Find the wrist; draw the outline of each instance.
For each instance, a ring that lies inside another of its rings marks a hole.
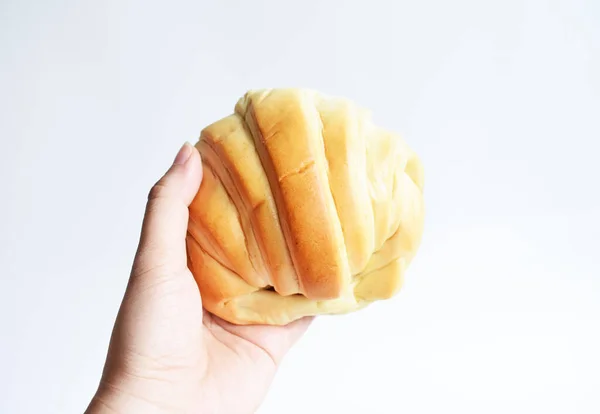
[[[131,413],[166,414],[197,412],[198,410],[191,409],[199,406],[198,399],[186,398],[179,392],[170,392],[174,389],[168,384],[156,384],[150,388],[144,384],[127,383],[123,382],[115,383],[103,381],[100,385],[88,407],[85,414],[127,414]]]
[[[101,384],[94,396],[85,414],[125,414],[141,412],[151,414],[168,414],[178,412],[174,409],[169,409],[156,401],[149,400],[145,397],[135,395],[125,390],[115,388],[106,384]]]
[[[142,412],[152,414],[166,414],[172,412],[158,407],[157,405],[151,402],[128,395],[120,393],[97,392],[94,396],[90,404],[84,414],[124,414]]]

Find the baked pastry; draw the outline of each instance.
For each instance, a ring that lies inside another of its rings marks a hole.
[[[196,145],[203,159],[203,180],[196,197],[191,205],[187,241],[189,266],[199,286],[204,307],[210,312],[232,323],[283,325],[307,315],[347,313],[363,307],[375,301],[390,298],[401,288],[404,273],[420,244],[424,220],[423,187],[423,168],[419,159],[400,137],[373,124],[369,112],[346,99],[328,96],[312,90],[294,89],[266,89],[249,91],[236,103],[234,113],[206,127]]]

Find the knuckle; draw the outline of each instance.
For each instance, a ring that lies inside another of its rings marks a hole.
[[[148,194],[148,199],[149,201],[158,199],[163,198],[167,196],[168,190],[167,186],[161,180],[154,184],[150,190]]]

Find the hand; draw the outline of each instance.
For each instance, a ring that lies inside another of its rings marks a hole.
[[[150,191],[140,241],[123,301],[116,320],[100,385],[86,412],[91,413],[253,413],[263,400],[281,361],[288,350],[309,326],[310,318],[303,319],[283,327],[265,326],[234,326],[208,313],[202,307],[200,292],[187,265],[185,240],[188,222],[188,207],[200,187],[202,172],[200,155],[192,145],[186,143],[179,152],[172,166]]]

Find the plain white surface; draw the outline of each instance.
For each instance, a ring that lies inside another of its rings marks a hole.
[[[275,1],[175,2],[87,1],[3,1],[0,6],[0,168],[2,180],[0,211],[0,326],[0,413],[82,413],[97,384],[112,324],[126,283],[148,188],[165,170],[183,140],[195,141],[202,126],[230,113],[237,98],[249,87],[305,86],[352,98],[372,110],[376,121],[401,132],[426,164],[427,229],[421,250],[398,297],[349,316],[319,319],[286,360],[260,413],[600,413],[600,269],[599,263],[600,213],[600,3],[596,1],[457,1],[279,2]]]

